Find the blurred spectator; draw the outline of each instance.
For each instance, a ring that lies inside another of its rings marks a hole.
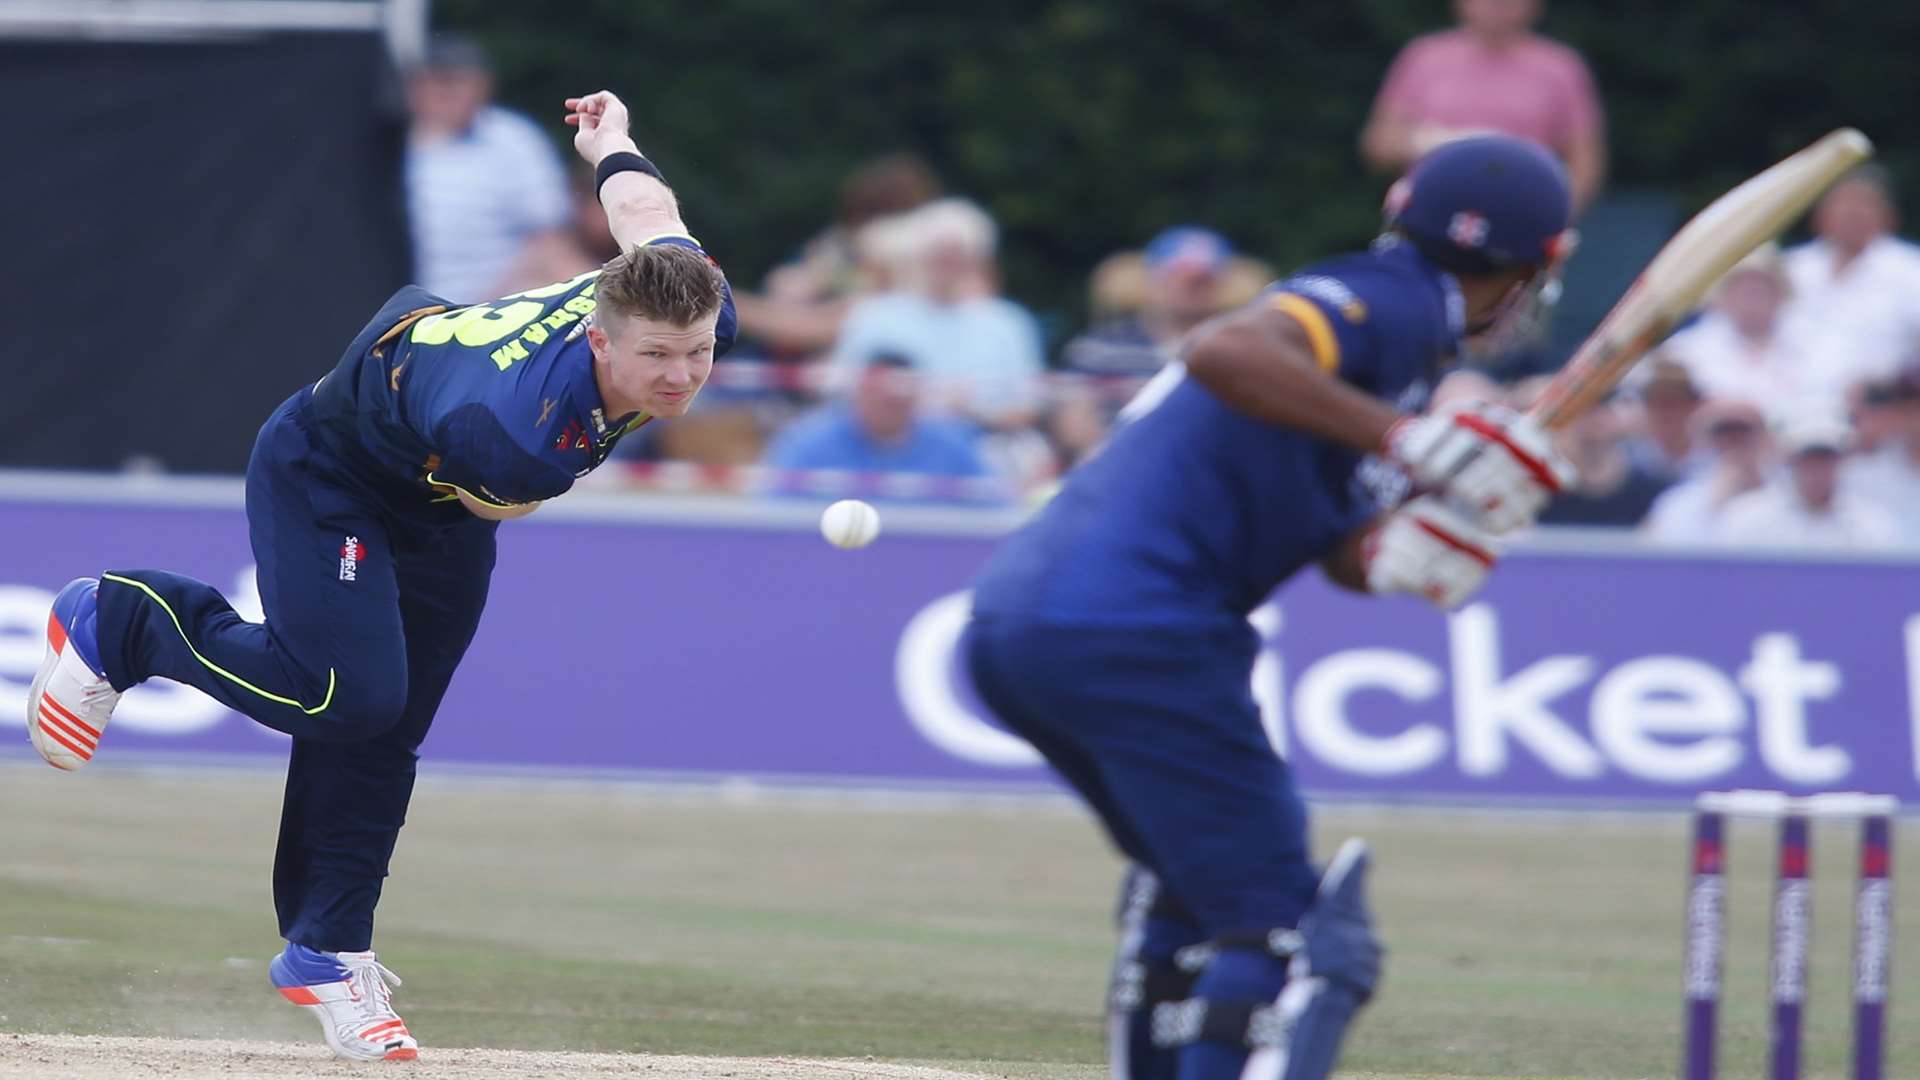
[[[1889,379],[1870,380],[1856,385],[1849,394],[1849,411],[1854,427],[1854,451],[1856,455],[1873,454],[1893,444],[1899,437],[1903,424],[1901,398],[1910,391],[1903,385],[1910,376],[1904,373]]]
[[[1716,288],[1702,317],[1672,337],[1662,353],[1683,366],[1706,397],[1737,397],[1754,402],[1770,417],[1779,418],[1812,406],[1835,409],[1843,402],[1844,385],[1832,383],[1821,370],[1822,358],[1810,351],[1800,335],[1781,316],[1792,291],[1777,247],[1769,243],[1735,266]]]
[[[1578,472],[1574,484],[1557,496],[1538,519],[1541,525],[1603,527],[1634,527],[1642,522],[1657,497],[1672,484],[1670,479],[1644,468],[1627,452],[1626,440],[1631,420],[1620,406],[1610,402],[1595,406],[1558,433],[1556,444]]]
[[[551,141],[531,120],[491,104],[492,80],[484,53],[471,40],[443,35],[433,41],[421,66],[411,74],[408,87],[412,124],[405,166],[418,282],[432,292],[464,304],[501,295],[500,284],[531,245],[547,242],[547,234],[566,227],[570,212],[566,177]]]
[[[962,199],[942,199],[885,222],[880,242],[891,265],[895,288],[858,301],[849,312],[832,360],[841,384],[871,356],[883,351],[911,357],[917,369],[928,376],[935,403],[988,429],[1009,432],[1031,429],[1037,415],[1042,364],[1039,329],[1030,313],[999,295],[994,260],[997,228],[983,210]]]
[[[1081,381],[1061,381],[1051,396],[1044,423],[1046,436],[1061,473],[1083,460],[1103,442],[1117,411],[1116,397]]]
[[[1896,378],[1867,384],[1862,392],[1862,415],[1873,419],[1860,425],[1876,429],[1879,435],[1876,445],[1849,459],[1842,468],[1842,484],[1848,490],[1892,514],[1900,532],[1901,546],[1920,551],[1920,369],[1909,368]]]
[[[1695,413],[1694,424],[1709,457],[1706,467],[1690,478],[1662,493],[1654,502],[1644,527],[1651,538],[1666,543],[1701,544],[1714,542],[1716,522],[1731,499],[1761,487],[1769,470],[1771,449],[1763,415],[1751,404],[1737,399],[1705,402]]]
[[[1818,372],[1825,377],[1831,399],[1844,402],[1846,391],[1857,382],[1890,376],[1920,351],[1920,248],[1892,236],[1899,222],[1886,172],[1872,165],[1856,169],[1827,192],[1816,207],[1813,220],[1816,239],[1787,253],[1784,266],[1794,294],[1784,316]]]
[[[1178,226],[1159,233],[1147,245],[1141,265],[1145,272],[1141,299],[1136,309],[1101,322],[1067,343],[1063,355],[1063,368],[1074,372],[1103,375],[1150,376],[1174,355],[1181,338],[1193,327],[1225,308],[1221,296],[1233,252],[1227,240],[1215,231],[1195,226]],[[1108,262],[1102,266],[1112,276],[1120,265]]]
[[[1575,50],[1531,31],[1544,12],[1542,0],[1454,0],[1458,28],[1421,37],[1404,47],[1386,75],[1361,138],[1362,157],[1377,170],[1398,173],[1439,143],[1488,129],[1528,138],[1549,147],[1568,165],[1577,209],[1586,207],[1598,192],[1606,167],[1603,112],[1588,67]]]
[[[837,221],[807,243],[796,260],[769,273],[764,293],[735,292],[742,330],[776,353],[809,356],[829,348],[838,336],[850,302],[883,286],[859,241],[863,230],[870,224],[922,206],[940,195],[940,183],[924,161],[910,154],[892,154],[869,161],[852,172],[840,185]]]
[[[824,405],[777,434],[767,451],[763,464],[779,470],[839,470],[857,473],[909,473],[952,478],[987,478],[991,473],[966,432],[954,423],[922,415],[924,377],[914,372],[915,364],[900,353],[881,351],[870,356],[846,399]],[[797,478],[783,477],[775,480],[775,493],[799,494],[807,491]]]
[[[1847,426],[1838,419],[1822,414],[1789,421],[1783,428],[1782,439],[1788,460],[1784,479],[1729,500],[1715,528],[1715,539],[1736,546],[1828,550],[1881,550],[1895,547],[1899,530],[1889,512],[1845,489],[1839,484],[1842,456],[1851,438]]]
[[[572,197],[572,218],[567,228],[543,234],[528,245],[496,290],[501,295],[571,278],[599,267],[620,254],[620,249],[610,230],[604,208],[596,193],[594,170],[583,162],[573,172]]]
[[[1669,482],[1680,480],[1701,464],[1697,446],[1694,416],[1702,401],[1700,393],[1686,368],[1660,354],[1656,354],[1641,367],[1646,373],[1637,386],[1639,417],[1638,429],[1626,444],[1626,452],[1639,469]]]

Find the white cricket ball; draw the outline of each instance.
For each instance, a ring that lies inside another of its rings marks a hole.
[[[835,502],[826,508],[820,520],[820,531],[828,542],[843,549],[855,549],[865,547],[876,539],[880,531],[880,519],[877,510],[866,502],[854,498]]]

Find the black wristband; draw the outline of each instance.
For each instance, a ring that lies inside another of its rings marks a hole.
[[[596,168],[596,196],[608,180],[614,175],[625,172],[641,172],[652,176],[665,184],[665,178],[659,169],[650,161],[642,155],[636,152],[621,151],[609,154],[599,162]]]

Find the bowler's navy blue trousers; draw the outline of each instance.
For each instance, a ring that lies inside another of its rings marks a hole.
[[[1307,815],[1285,764],[1271,748],[1249,688],[1259,640],[1244,622],[1209,628],[1095,628],[1001,615],[979,615],[970,624],[965,649],[976,692],[1007,727],[1032,743],[1094,809],[1121,850],[1154,873],[1209,937],[1295,926],[1313,899],[1319,874],[1308,862]]]
[[[415,780],[416,752],[479,622],[494,562],[496,526],[363,459],[315,422],[310,387],[285,402],[262,427],[247,470],[246,507],[266,623],[244,622],[214,587],[180,575],[154,570],[115,570],[103,575],[99,594],[101,651],[108,679],[120,690],[156,676],[186,683],[293,739],[273,883],[280,928],[286,940],[327,952],[370,949],[373,915]]]

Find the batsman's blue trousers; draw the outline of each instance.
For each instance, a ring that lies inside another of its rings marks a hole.
[[[414,783],[418,748],[479,622],[495,557],[496,526],[358,460],[315,426],[309,387],[283,404],[262,427],[246,473],[246,509],[266,623],[245,622],[213,586],[156,569],[105,572],[99,592],[101,650],[107,677],[121,691],[153,676],[189,684],[268,727],[294,737],[273,879],[280,930],[287,940],[323,951],[362,951],[371,947],[373,914]]]
[[[1286,765],[1271,748],[1249,688],[1259,640],[1244,622],[1209,628],[1106,629],[1063,625],[1003,615],[979,615],[970,624],[965,649],[975,690],[1006,727],[1031,742],[1094,809],[1121,850],[1154,873],[1210,937],[1295,926],[1314,898],[1318,875],[1308,861],[1307,817]]]

